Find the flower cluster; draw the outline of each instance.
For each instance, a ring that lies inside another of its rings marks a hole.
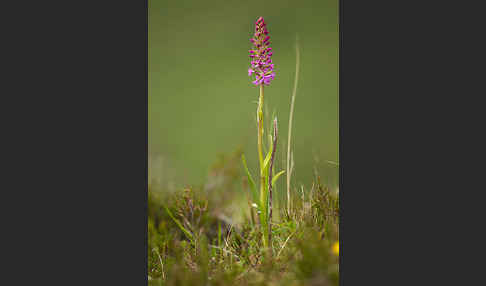
[[[259,85],[264,84],[269,85],[271,80],[273,80],[276,74],[273,72],[274,66],[272,62],[271,57],[273,53],[271,48],[268,46],[270,45],[268,33],[263,17],[261,17],[256,21],[256,25],[254,37],[249,40],[254,44],[254,49],[249,51],[251,60],[251,66],[248,70],[248,75],[251,76],[254,72],[256,76],[255,82],[254,80],[252,84]]]

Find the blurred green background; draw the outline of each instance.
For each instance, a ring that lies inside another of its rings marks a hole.
[[[301,56],[300,72],[293,121],[292,142],[294,153],[295,169],[292,179],[294,185],[310,187],[316,169],[321,177],[322,182],[334,188],[338,185],[338,166],[326,161],[338,162],[339,129],[338,96],[338,51],[339,47],[338,0],[302,1],[273,0],[269,1],[243,1],[149,0],[148,78],[149,98],[149,176],[170,178],[175,185],[203,184],[211,166],[222,153],[229,154],[239,147],[243,149],[252,172],[256,175],[257,162],[255,117],[259,92],[247,74],[249,63],[248,50],[252,47],[249,40],[254,30],[254,23],[259,16],[264,16],[271,38],[276,76],[271,85],[265,88],[265,104],[269,111],[267,119],[275,109],[279,126],[279,143],[276,166],[277,170],[285,168],[285,158],[291,95],[294,81],[296,56],[295,51],[296,35],[298,34]]]

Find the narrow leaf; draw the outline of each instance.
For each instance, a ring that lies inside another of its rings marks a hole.
[[[253,199],[253,201],[259,205],[258,195],[255,183],[251,175],[247,166],[246,160],[244,154],[242,154],[242,159],[243,165],[247,175],[248,181],[252,195]]]
[[[272,187],[274,186],[278,178],[284,173],[285,173],[285,170],[283,170],[281,171],[275,175],[272,179]]]
[[[262,171],[264,175],[267,175],[267,171],[269,166],[269,161],[270,163],[271,156],[273,149],[273,145],[270,145],[270,149],[267,154],[264,160],[263,168]]]
[[[182,225],[173,215],[169,209],[164,205],[163,206],[166,211],[172,219],[178,226],[188,238],[192,243],[194,243],[193,239],[193,235],[185,228]]]

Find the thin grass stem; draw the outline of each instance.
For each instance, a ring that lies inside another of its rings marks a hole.
[[[298,81],[300,61],[300,56],[299,47],[298,36],[296,36],[296,70],[295,74],[294,85],[291,101],[289,121],[288,129],[289,127],[288,133],[287,156],[287,211],[289,218],[290,216],[291,203],[290,196],[290,181],[291,177],[290,162],[291,139],[292,124],[294,107],[296,93]]]

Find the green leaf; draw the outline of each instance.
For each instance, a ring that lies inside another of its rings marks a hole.
[[[251,175],[247,166],[246,160],[244,154],[242,154],[242,160],[244,168],[246,172],[249,184],[253,199],[253,200],[259,207],[260,203],[259,205],[258,195],[255,183],[253,180]]]
[[[285,173],[285,170],[283,170],[281,171],[275,175],[272,179],[272,188],[273,188],[278,178],[284,173]]]
[[[263,167],[262,171],[265,176],[268,175],[269,164],[271,159],[271,155],[273,150],[273,145],[274,144],[270,145],[270,149],[267,154],[264,160]]]
[[[194,244],[193,236],[190,231],[189,231],[185,228],[182,225],[173,215],[164,203],[163,206],[164,207],[166,211],[172,219],[183,232],[188,238],[191,242],[192,243]]]

